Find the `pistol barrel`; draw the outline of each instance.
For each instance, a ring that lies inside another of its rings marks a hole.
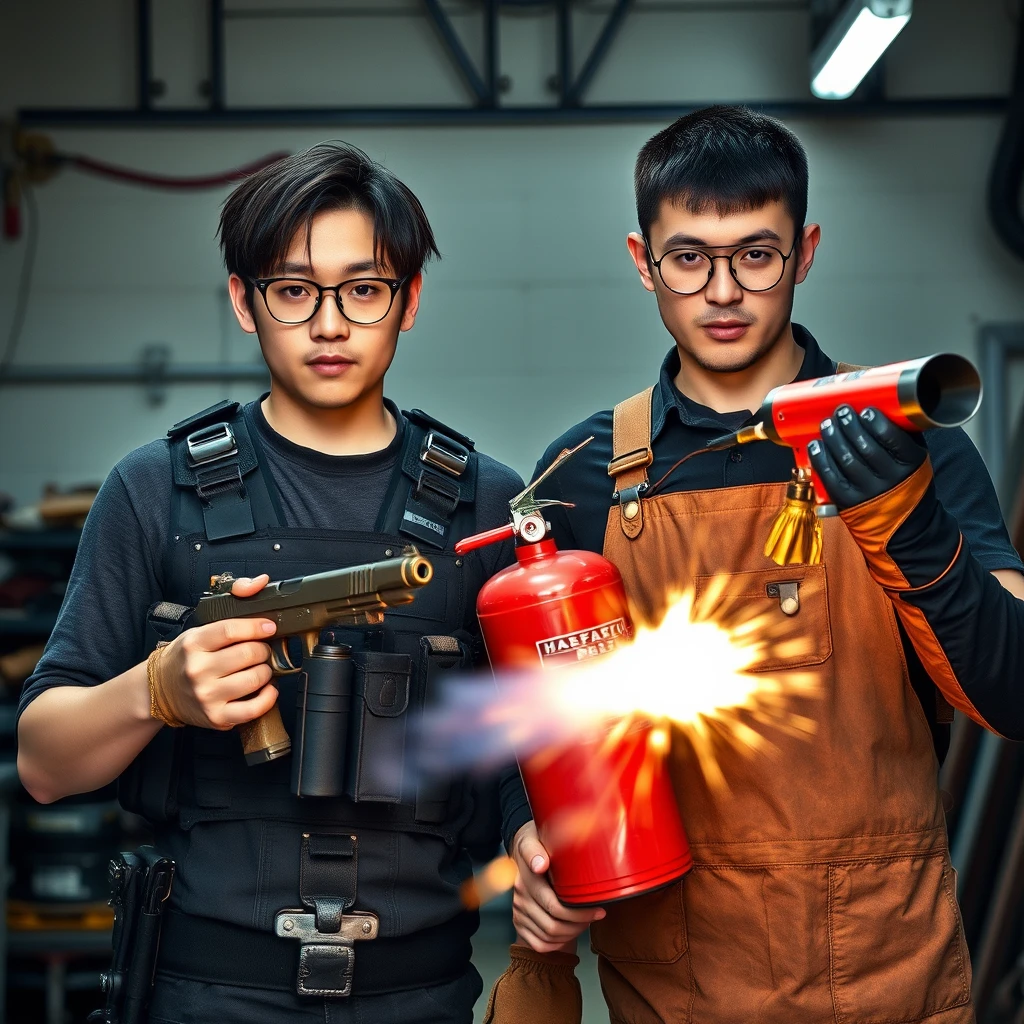
[[[414,591],[429,583],[434,569],[428,559],[417,553],[411,553],[397,558],[270,583],[256,595],[242,598],[227,594],[217,594],[201,598],[195,610],[195,621],[199,625],[231,618],[265,617],[278,622],[278,635],[287,635],[359,616],[369,611],[380,611],[412,600]]]

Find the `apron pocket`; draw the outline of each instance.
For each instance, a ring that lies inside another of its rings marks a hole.
[[[945,851],[934,854],[852,864],[837,864],[829,866],[829,931],[833,996],[837,1022],[855,1021],[859,1024],[897,1024],[916,1020],[970,1002],[969,971],[959,912],[954,894],[952,870]]]
[[[689,960],[686,921],[683,906],[683,889],[685,878],[659,890],[605,905],[607,917],[590,925],[591,947],[599,956],[598,967],[602,989],[613,1024],[662,1024],[665,1020],[678,1024],[690,1024],[692,1004],[692,979]]]
[[[590,930],[592,947],[595,952],[613,962],[652,963],[674,963],[687,951],[687,938],[682,893],[683,879],[670,885],[643,895],[618,901],[605,906],[607,917],[592,923]]]
[[[694,610],[696,619],[712,621],[727,629],[734,629],[749,623],[755,623],[759,646],[751,671],[777,671],[821,664],[831,656],[832,645],[826,584],[825,565],[786,566],[754,571],[696,576],[694,580]]]

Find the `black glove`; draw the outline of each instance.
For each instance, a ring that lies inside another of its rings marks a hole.
[[[848,405],[840,405],[833,418],[822,422],[822,440],[808,443],[810,461],[855,539],[864,551],[875,578],[888,589],[897,590],[926,586],[939,577],[956,557],[961,541],[959,526],[937,500],[924,440],[897,427],[877,409],[869,408],[857,416]]]
[[[808,446],[810,461],[832,500],[840,511],[873,499],[890,490],[911,476],[927,459],[927,450],[917,437],[901,429],[879,411],[869,407],[858,416],[849,405],[840,405],[832,418],[821,422],[822,442],[812,441]]]

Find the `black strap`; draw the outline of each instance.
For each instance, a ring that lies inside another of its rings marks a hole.
[[[195,431],[218,422],[232,421],[237,417],[240,407],[238,402],[224,400],[174,424],[167,432],[167,436],[172,439],[183,437]]]
[[[421,715],[425,713],[440,701],[440,682],[455,669],[469,664],[468,649],[454,635],[424,636],[421,640],[423,674]],[[443,822],[449,815],[453,781],[450,773],[420,770],[416,791],[415,816],[418,822]]]
[[[220,403],[175,425],[169,432],[174,483],[178,486],[193,488],[201,504],[206,537],[211,541],[249,535],[256,531],[244,477],[258,468],[257,458],[237,403]]]
[[[466,435],[459,432],[419,409],[403,411],[408,420],[427,430],[435,430],[444,436],[458,442],[463,446],[471,451],[475,451],[475,442]]]
[[[317,930],[327,933],[336,933],[340,931],[342,915],[354,904],[357,892],[358,843],[355,835],[304,833],[302,837],[300,868],[300,897],[304,905],[315,912]]]
[[[170,911],[165,914],[157,974],[218,985],[227,985],[295,993],[300,944],[274,935],[210,919]],[[478,914],[466,912],[443,924],[405,936],[357,942],[352,985],[352,995],[374,995],[438,985],[462,976],[469,967],[471,950],[470,937],[477,928]]]
[[[377,532],[403,535],[422,545],[440,550],[448,547],[451,524],[461,504],[472,502],[475,498],[478,459],[471,439],[449,428],[418,410],[402,413],[408,419],[399,467],[387,501],[377,522]]]
[[[176,638],[186,627],[193,611],[191,607],[168,601],[163,601],[153,604],[149,609],[147,615],[147,646],[150,650],[159,642],[168,642]]]

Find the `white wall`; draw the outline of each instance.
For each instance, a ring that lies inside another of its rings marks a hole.
[[[429,270],[420,322],[402,341],[388,390],[399,404],[420,406],[476,437],[481,447],[527,474],[544,445],[570,423],[647,385],[671,343],[628,261],[623,238],[634,225],[630,175],[635,152],[661,123],[561,127],[160,130],[60,129],[52,133],[59,148],[162,173],[212,173],[263,155],[341,136],[386,162],[423,199],[446,259]],[[823,224],[823,244],[810,281],[798,290],[797,315],[836,357],[877,363],[943,349],[973,355],[977,323],[1024,318],[1023,267],[1000,246],[987,222],[983,192],[1000,125],[996,116],[792,121],[812,159],[810,216]],[[41,222],[39,254],[18,363],[70,364],[135,361],[146,343],[166,342],[180,361],[254,361],[258,350],[230,321],[214,230],[226,189],[199,193],[154,193],[66,171],[36,190]],[[466,94],[427,23],[418,18],[383,17],[256,20],[233,17],[227,23],[229,105],[456,103]],[[806,97],[806,12],[798,9],[729,13],[724,0],[718,13],[666,10],[632,15],[590,94],[593,102],[781,99]],[[172,387],[163,406],[150,407],[140,387],[0,387],[0,489],[30,501],[47,479],[66,484],[101,477],[123,452],[162,433],[171,422],[222,397],[224,388]],[[127,105],[134,101],[131,0],[8,0],[0,16],[0,116],[20,106]],[[965,95],[1003,92],[1009,79],[1013,29],[1003,0],[923,0],[889,59],[890,88],[897,95]],[[154,74],[168,83],[163,105],[201,105],[197,83],[205,74],[198,0],[157,0]],[[513,78],[508,104],[552,102],[544,83],[555,62],[551,18],[518,13],[503,17],[502,69]],[[0,347],[5,336],[24,243],[0,242]],[[471,1],[450,6],[472,47],[479,47]],[[268,0],[229,0],[228,9],[288,6]],[[581,54],[599,19],[580,15]],[[239,385],[229,395],[250,398],[255,386]],[[407,8],[410,0],[384,0],[376,7]]]

